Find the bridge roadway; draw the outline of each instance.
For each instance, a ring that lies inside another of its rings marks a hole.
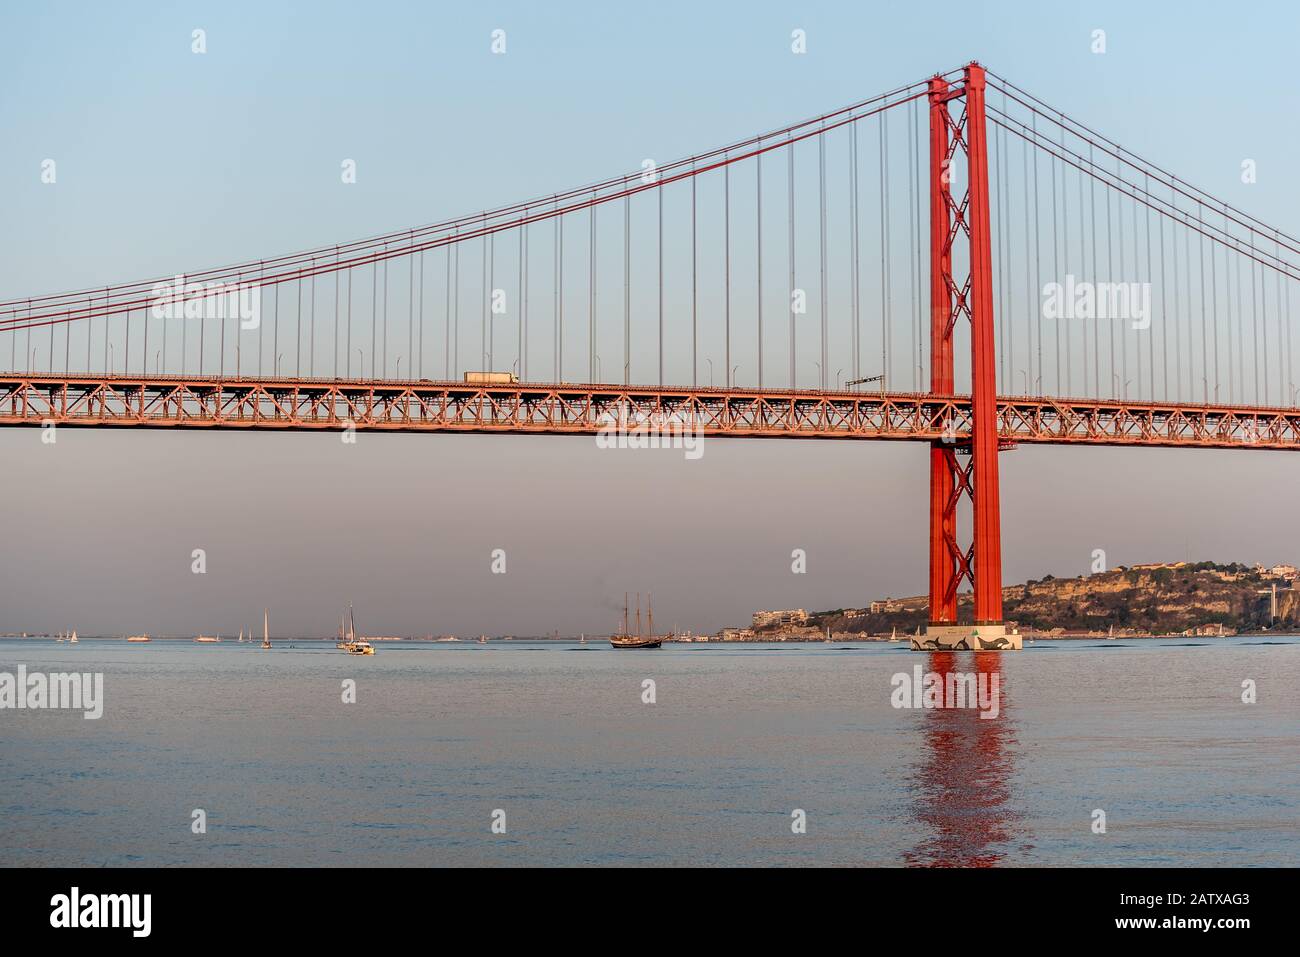
[[[458,381],[283,378],[197,376],[63,375],[0,373],[0,427],[57,425],[70,427],[274,430],[338,430],[351,426],[360,431],[595,434],[615,426],[697,430],[703,435],[725,437],[873,439],[951,442],[959,447],[970,444],[971,397],[910,393],[554,383],[471,384]],[[997,422],[1003,447],[1018,443],[1277,449],[1300,449],[1300,409],[1001,395],[997,400]]]

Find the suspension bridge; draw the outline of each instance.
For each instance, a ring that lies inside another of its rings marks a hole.
[[[821,115],[690,157],[544,197],[377,237],[152,280],[0,301],[0,357],[7,337],[10,372],[0,374],[0,426],[266,429],[593,434],[611,423],[673,420],[718,437],[908,439],[929,444],[931,648],[1019,646],[1002,625],[998,458],[1019,443],[1300,449],[1300,424],[1289,298],[1300,271],[1300,241],[1145,160],[976,62]],[[957,625],[957,593],[964,582],[974,590],[974,625]]]

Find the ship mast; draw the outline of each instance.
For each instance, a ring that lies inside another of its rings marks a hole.
[[[636,615],[637,636],[640,637],[642,633],[641,630],[641,596],[638,591],[638,597]]]
[[[654,637],[653,616],[651,600],[651,594],[647,593],[648,632],[650,637]]]

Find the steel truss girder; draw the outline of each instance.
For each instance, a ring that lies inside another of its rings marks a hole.
[[[971,446],[971,396],[921,393],[835,392],[558,384],[469,385],[457,382],[163,377],[10,375],[0,373],[0,427],[56,425],[79,427],[201,428],[327,430],[348,427],[376,431],[597,434],[623,413],[631,422],[672,422],[717,437],[919,440],[964,453]],[[1300,409],[1003,396],[996,399],[997,432],[1002,443],[1300,450]],[[974,486],[978,475],[953,483],[958,492]]]

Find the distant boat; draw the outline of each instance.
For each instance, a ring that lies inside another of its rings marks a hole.
[[[198,643],[220,643],[220,636],[211,636],[199,635],[195,637],[194,641]]]
[[[141,634],[127,637],[126,641],[130,643],[142,643],[151,641],[150,637],[146,634]]]
[[[370,642],[356,637],[354,616],[351,603],[349,604],[348,617],[348,627],[346,637],[336,646],[345,650],[348,654],[357,656],[374,655],[375,651]],[[342,621],[340,627],[340,635],[342,639]]]
[[[647,596],[648,630],[650,634],[641,634],[640,597],[639,592],[636,614],[636,634],[631,634],[628,606],[628,594],[625,592],[625,607],[621,630],[618,634],[613,635],[609,638],[612,648],[641,649],[659,649],[665,637],[653,635],[653,615],[649,597]]]
[[[269,636],[269,611],[264,608],[264,634],[261,646],[264,649],[270,649],[272,646]]]
[[[79,641],[76,630],[74,629],[69,639],[69,643],[78,643]]]
[[[238,639],[237,638],[237,643],[243,643],[244,639],[244,635],[242,627],[241,627]]]
[[[486,635],[480,635],[478,639],[478,643],[482,644],[483,643],[487,643],[489,639]]]

